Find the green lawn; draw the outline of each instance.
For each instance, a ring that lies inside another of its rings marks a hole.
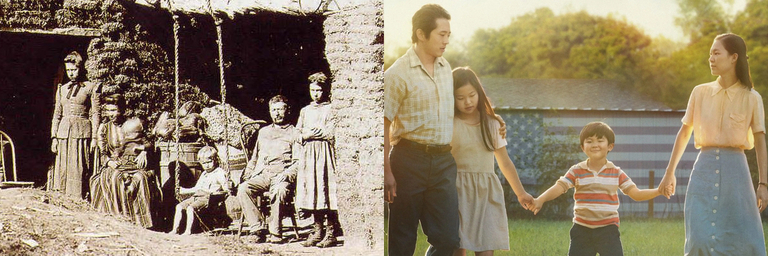
[[[622,220],[620,227],[621,237],[625,256],[640,255],[682,255],[685,236],[683,219],[665,220],[651,219],[653,220],[627,218]],[[510,235],[510,251],[496,251],[494,255],[567,255],[569,240],[569,231],[572,225],[572,221],[524,220],[508,220]],[[424,255],[428,245],[426,238],[419,227],[419,235],[414,255]],[[764,230],[768,230],[768,225],[764,224]],[[387,250],[385,241],[385,256]]]

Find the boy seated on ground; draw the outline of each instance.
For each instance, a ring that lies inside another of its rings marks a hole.
[[[179,195],[190,195],[192,196],[179,203],[176,207],[173,226],[172,230],[167,233],[171,234],[176,233],[181,221],[182,215],[182,211],[186,210],[186,214],[187,220],[184,235],[190,235],[194,219],[194,213],[207,208],[212,194],[221,194],[226,193],[229,189],[226,173],[223,169],[219,167],[218,152],[214,147],[206,146],[199,150],[197,155],[203,171],[195,186],[191,188],[180,188]]]

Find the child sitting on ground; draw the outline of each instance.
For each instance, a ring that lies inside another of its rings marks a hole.
[[[194,213],[207,208],[212,194],[222,194],[229,190],[228,181],[225,171],[219,167],[218,152],[214,147],[206,146],[199,150],[197,155],[204,172],[202,173],[195,186],[191,188],[180,188],[179,195],[193,195],[179,203],[176,207],[173,226],[172,230],[167,233],[171,234],[176,233],[181,221],[182,215],[182,211],[187,210],[186,231],[182,234],[187,235],[191,234],[191,231],[194,220]]]

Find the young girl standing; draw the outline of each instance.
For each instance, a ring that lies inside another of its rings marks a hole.
[[[745,41],[735,34],[723,34],[716,37],[711,47],[709,62],[712,75],[719,76],[716,81],[696,86],[691,93],[680,131],[677,135],[666,172],[659,186],[663,195],[668,197],[675,193],[675,170],[693,132],[696,148],[701,150],[694,164],[687,189],[684,210],[686,236],[685,243],[685,255],[766,255],[765,242],[759,212],[765,209],[768,198],[768,190],[766,190],[768,159],[766,151],[763,99],[753,88],[747,60]],[[752,182],[744,151],[755,147],[759,176],[756,194],[752,189]]]
[[[325,100],[323,88],[326,83],[327,78],[323,73],[319,72],[309,76],[309,89],[312,102],[301,110],[296,128],[300,130],[303,154],[302,161],[297,175],[296,196],[295,206],[299,210],[313,214],[314,220],[312,233],[302,245],[307,247],[311,246],[324,247],[336,246],[337,240],[336,236],[340,231],[340,225],[338,221],[334,151],[334,128],[330,103]],[[323,222],[327,220],[327,225]]]
[[[523,188],[514,165],[506,151],[506,142],[497,131],[502,125],[494,118],[495,114],[475,73],[467,67],[461,67],[453,70],[455,105],[455,114],[453,126],[452,148],[451,152],[455,159],[458,171],[456,182],[458,192],[460,223],[460,248],[454,251],[454,255],[465,255],[467,250],[475,251],[476,255],[492,255],[494,250],[509,250],[509,235],[503,190],[500,182],[494,171],[494,156],[503,174],[514,191],[523,207],[527,209],[533,198]]]

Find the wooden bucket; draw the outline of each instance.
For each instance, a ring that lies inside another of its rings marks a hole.
[[[177,153],[176,142],[157,142],[156,145],[160,152],[160,168],[161,174],[160,176],[162,184],[166,184],[168,180],[174,178],[171,174],[174,173],[169,170],[169,166],[173,166],[175,169],[175,164],[170,163],[177,162],[190,170],[195,180],[198,178],[202,170],[199,162],[197,158],[197,154],[200,149],[206,145],[199,142],[183,143],[179,143],[179,147],[178,154]]]

